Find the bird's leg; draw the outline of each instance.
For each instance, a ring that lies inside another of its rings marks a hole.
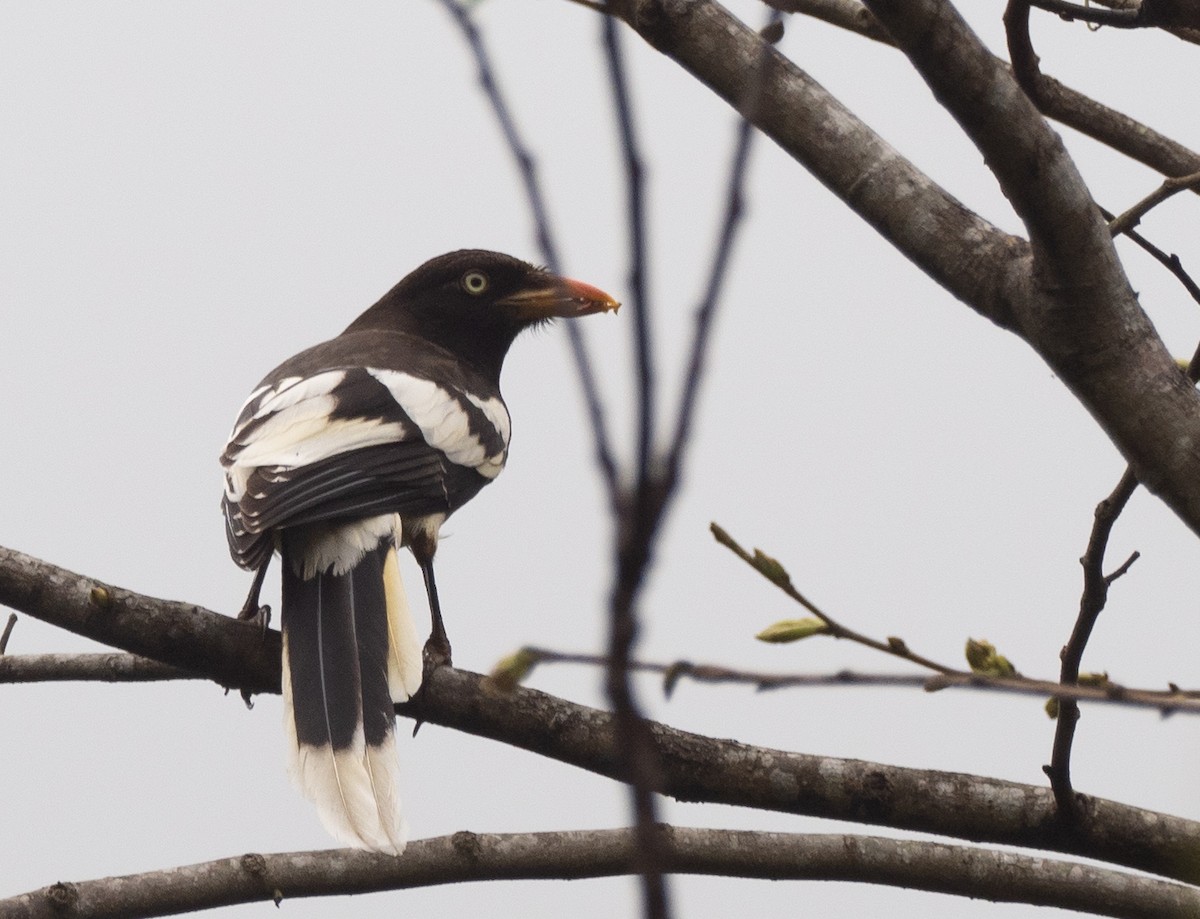
[[[433,559],[436,552],[438,540],[438,528],[444,517],[433,518],[417,518],[405,523],[404,539],[422,572],[431,614],[432,630],[423,650],[424,676],[428,676],[438,666],[451,664],[451,647],[445,628],[440,606],[433,569]]]
[[[432,626],[431,634],[424,647],[423,656],[426,674],[440,665],[452,665],[451,646],[446,632],[438,598],[432,563],[432,558],[424,559],[418,558],[423,575],[431,612]]]
[[[237,616],[239,620],[260,624],[264,637],[269,626],[271,611],[269,606],[259,604],[259,597],[270,562],[270,556],[266,559],[256,572],[247,598]]]

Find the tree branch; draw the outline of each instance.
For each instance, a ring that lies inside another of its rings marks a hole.
[[[1200,171],[1189,175],[1168,178],[1153,192],[1117,217],[1110,221],[1109,228],[1111,235],[1115,236],[1133,229],[1149,211],[1179,192],[1186,190],[1194,190],[1200,186]]]
[[[120,652],[81,654],[40,654],[0,656],[0,683],[17,683],[63,681],[110,682],[138,682],[209,679],[208,675],[175,667],[147,658]]]
[[[0,658],[6,654],[8,644],[17,621],[17,615],[14,613],[9,615],[4,628],[0,633]]]
[[[153,598],[99,582],[10,549],[0,547],[0,603],[53,625],[113,647],[182,669],[198,672],[222,686],[252,693],[280,691],[281,647],[279,633],[189,604]]]
[[[788,752],[712,739],[658,724],[650,724],[664,775],[662,792],[687,801],[717,803],[856,822],[977,841],[1063,852],[1200,884],[1200,823],[1097,798],[1069,831],[1060,826],[1050,789],[990,778]],[[88,595],[95,582],[12,550],[0,549],[0,603],[86,636],[170,663],[187,660],[190,668],[232,688],[279,692],[279,633],[269,632],[264,640],[259,627],[196,607],[109,587],[110,604],[99,615]],[[443,666],[428,677],[419,700],[396,708],[403,715],[509,744],[611,778],[619,778],[610,714],[526,688],[503,692],[478,675]]]
[[[680,680],[687,679],[706,684],[744,684],[763,691],[791,688],[828,687],[832,686],[910,688],[933,692],[956,688],[1007,693],[1057,699],[1103,703],[1154,709],[1163,715],[1179,713],[1200,715],[1200,690],[1150,690],[1133,688],[1109,681],[1101,685],[1065,685],[1061,682],[1023,677],[1002,677],[984,673],[942,672],[935,675],[866,673],[844,670],[831,673],[812,673],[806,674],[741,670],[720,665],[679,660],[668,663],[632,660],[629,667],[632,671],[662,675],[665,694],[670,695]],[[561,663],[606,667],[607,660],[599,655],[561,652],[537,647],[524,647],[513,656],[519,661],[522,675],[527,675],[534,665]],[[509,685],[512,679],[502,672],[499,679]],[[4,672],[0,661],[0,680]]]
[[[977,147],[1029,232],[1039,285],[1048,289],[1079,288],[1132,298],[1106,226],[1070,156],[1010,72],[985,47],[946,0],[867,0],[867,5],[888,30],[938,99]]]
[[[1054,797],[1048,788],[956,773],[912,769],[833,757],[801,754],[712,739],[652,722],[664,778],[663,793],[683,801],[716,803],[855,822],[978,841],[1073,854],[1200,884],[1200,823],[1092,797],[1082,819],[1068,830],[1058,821]],[[397,706],[402,714],[505,743],[612,778],[621,777],[614,752],[612,715],[522,687],[506,694],[474,674],[442,668],[432,675],[420,702]]]
[[[522,138],[498,84],[485,44],[468,8],[458,0],[440,0],[460,30],[476,62],[480,87],[491,107],[506,143],[516,163],[534,222],[536,240],[548,267],[558,272],[560,264],[550,223],[550,219],[538,176],[536,160]],[[578,323],[566,322],[565,328],[592,428],[595,457],[607,487],[610,503],[616,504],[618,487],[618,471],[612,452],[605,411],[582,327]]]
[[[640,631],[637,601],[656,534],[662,506],[652,461],[655,445],[658,397],[647,278],[648,248],[642,160],[619,34],[613,18],[604,16],[601,29],[625,177],[632,302],[637,431],[632,491],[625,494],[616,509],[617,562],[609,609],[608,662],[604,682],[617,727],[617,751],[629,786],[636,839],[636,870],[641,880],[643,915],[647,919],[669,919],[669,893],[663,872],[667,857],[662,838],[655,830],[658,820],[658,804],[654,792],[661,780],[656,751],[627,668]]]
[[[718,4],[705,0],[680,5],[662,0],[631,0],[624,18],[649,43],[681,65],[736,109],[742,104],[746,82],[758,80],[762,96],[749,119],[935,281],[997,324],[1010,328],[1013,320],[1007,302],[1000,296],[1006,262],[1027,252],[1027,243],[1004,233],[965,207],[904,158],[811,77]]]
[[[1126,469],[1112,493],[1097,505],[1087,548],[1080,562],[1084,572],[1084,584],[1078,616],[1070,638],[1062,650],[1060,680],[1064,685],[1075,685],[1079,679],[1082,657],[1095,624],[1107,601],[1108,589],[1116,575],[1106,575],[1103,569],[1106,551],[1112,528],[1139,484],[1131,469]],[[1070,759],[1075,729],[1080,716],[1078,704],[1072,700],[1062,700],[1058,708],[1051,763],[1043,768],[1050,781],[1063,818],[1069,822],[1077,817],[1081,804],[1073,789],[1070,774]]]
[[[478,834],[467,832],[411,842],[401,858],[350,850],[245,855],[154,872],[79,882],[64,882],[0,902],[3,919],[126,919],[169,915],[243,903],[406,889],[481,880],[582,879],[630,874],[637,847],[629,829],[517,834]],[[1073,862],[1053,861],[1004,852],[922,841],[836,834],[792,834],[659,826],[671,873],[785,880],[831,880],[870,883],[1013,903],[1051,906],[1128,919],[1190,915],[1200,910],[1200,892],[1187,886]]]
[[[1142,6],[1135,7],[1110,9],[1076,4],[1062,0],[1032,0],[1032,5],[1044,11],[1055,14],[1068,21],[1077,20],[1097,25],[1104,25],[1115,28],[1143,28],[1150,25],[1141,15]]]
[[[1036,92],[1030,94],[1043,114],[1167,176],[1180,176],[1200,171],[1200,155],[1157,131],[1063,84],[1052,77],[1039,73]],[[768,0],[773,7],[810,16],[894,47],[895,42],[884,27],[859,0]]]
[[[1128,286],[1101,216],[1057,138],[1043,123],[1015,82],[948,7],[933,0],[874,0],[869,4],[982,149],[1034,237],[1033,249],[974,215],[896,153],[814,81],[716,3],[635,0],[626,13],[627,22],[734,106],[746,81],[763,67],[764,100],[753,121],[923,270],[982,315],[1018,333],[1045,360],[1097,420],[1149,490],[1164,500],[1185,523],[1200,533],[1200,397],[1175,364]],[[1050,218],[1035,212],[1045,202]]]

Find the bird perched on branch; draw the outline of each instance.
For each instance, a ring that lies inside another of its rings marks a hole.
[[[499,386],[502,362],[520,332],[550,319],[617,310],[618,303],[602,291],[495,252],[462,249],[433,259],[413,271],[337,337],[301,352],[269,373],[244,403],[221,460],[226,475],[223,504],[231,553],[238,564],[257,573],[241,617],[265,615],[257,600],[270,559],[278,551],[282,560],[283,684],[291,775],[335,837],[350,845],[398,854],[404,848],[404,829],[395,789],[394,702],[407,700],[419,688],[425,667],[450,662],[451,650],[438,600],[433,565],[441,523],[505,468],[511,423]],[[396,549],[409,547],[423,572],[433,628],[422,656],[400,578]]]

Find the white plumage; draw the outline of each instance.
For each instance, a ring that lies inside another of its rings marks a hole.
[[[385,386],[397,403],[419,428],[426,443],[444,453],[449,460],[457,465],[475,469],[493,479],[504,466],[510,434],[510,420],[506,409],[498,399],[481,400],[468,393],[453,394],[441,385],[404,372],[371,368],[367,371]],[[499,453],[489,455],[481,439],[470,431],[470,418],[460,402],[459,395],[480,409],[506,445]]]

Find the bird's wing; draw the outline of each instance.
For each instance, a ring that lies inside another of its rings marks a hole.
[[[272,549],[266,535],[273,529],[324,520],[392,513],[421,515],[452,512],[501,471],[507,456],[510,420],[497,392],[472,391],[467,380],[436,376],[436,367],[414,361],[410,372],[385,366],[313,366],[308,352],[278,369],[249,397],[222,456],[226,477],[224,504],[231,550],[241,565],[252,568],[264,561]]]

